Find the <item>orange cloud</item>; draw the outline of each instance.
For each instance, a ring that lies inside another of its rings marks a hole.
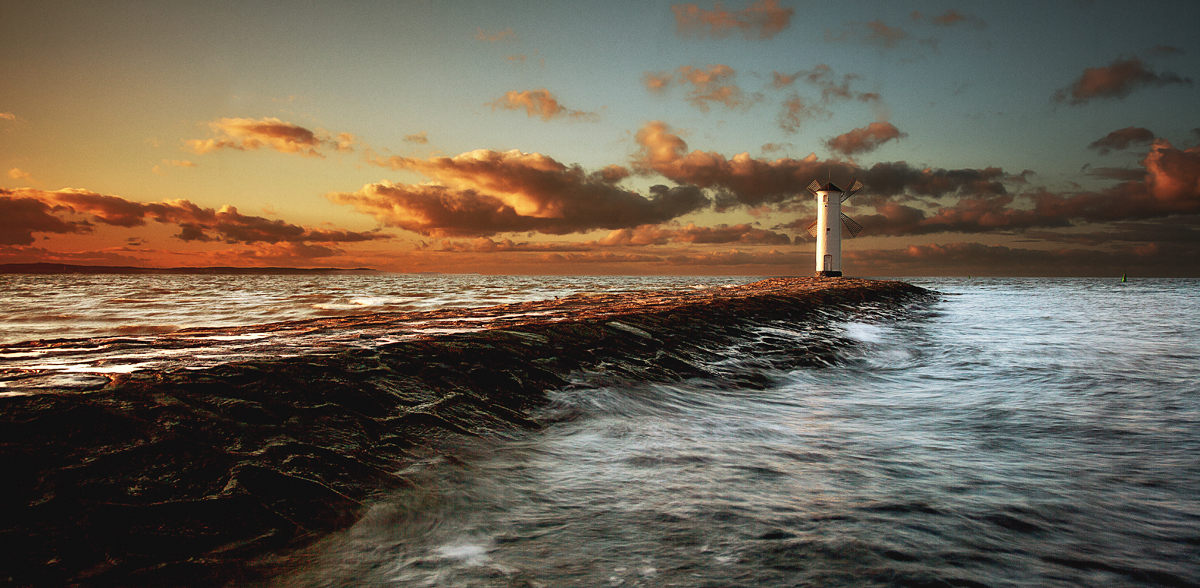
[[[1181,85],[1191,85],[1192,80],[1170,72],[1157,73],[1149,69],[1141,59],[1135,57],[1127,59],[1118,59],[1107,66],[1086,68],[1080,78],[1069,85],[1055,92],[1051,100],[1060,103],[1066,102],[1071,105],[1082,105],[1094,99],[1104,98],[1122,99],[1138,88],[1147,87],[1159,87],[1176,84]]]
[[[421,131],[421,132],[414,134],[404,136],[404,141],[409,142],[420,144],[428,144],[428,139],[425,131]]]
[[[689,222],[685,227],[677,228],[649,225],[612,231],[597,243],[603,246],[634,246],[663,245],[669,243],[720,244],[737,243],[751,245],[789,245],[792,241],[789,235],[756,228],[746,224],[728,225],[722,224],[715,227],[701,227]]]
[[[18,168],[12,168],[6,173],[10,178],[16,180],[31,180],[33,175],[29,173]]]
[[[563,107],[549,91],[543,88],[535,90],[519,92],[515,91],[509,91],[502,97],[488,104],[494,109],[501,108],[508,110],[525,110],[530,117],[540,116],[545,122],[557,117],[566,117],[576,120],[595,122],[599,120],[599,114],[595,112],[587,112],[568,109]]]
[[[660,92],[666,90],[670,85],[677,83],[691,86],[686,99],[703,112],[707,112],[711,103],[720,103],[731,109],[741,107],[747,107],[763,99],[760,94],[747,94],[735,84],[731,83],[737,72],[730,67],[722,64],[716,64],[701,68],[682,65],[675,73],[665,72],[646,72],[643,76],[643,82],[651,92]]]
[[[257,120],[241,118],[224,118],[208,123],[215,137],[202,140],[190,140],[185,143],[190,150],[198,154],[205,154],[225,149],[246,150],[256,150],[264,146],[286,154],[296,153],[306,157],[324,157],[320,150],[328,146],[338,151],[352,151],[357,138],[348,133],[339,133],[335,137],[271,117]]]
[[[833,138],[825,142],[829,149],[847,156],[870,152],[876,149],[889,140],[900,140],[898,139],[908,136],[889,122],[874,122],[865,127],[855,129]]]
[[[698,189],[690,187],[672,188],[653,186],[648,197],[615,185],[629,174],[619,165],[588,173],[578,166],[567,166],[541,154],[516,151],[501,152],[478,150],[452,157],[410,158],[395,156],[369,162],[389,169],[414,171],[439,181],[434,184],[405,185],[386,182],[367,185],[357,192],[327,195],[335,203],[350,205],[385,224],[432,236],[488,236],[498,233],[531,231],[549,234],[564,234],[601,229],[615,229],[662,222],[704,208],[709,202]]]
[[[0,112],[0,120],[16,120],[16,114],[9,112]]]
[[[660,92],[665,90],[670,84],[673,79],[673,74],[669,72],[645,72],[643,75],[643,82],[648,90],[652,92]]]
[[[743,10],[733,11],[724,10],[718,2],[712,10],[701,9],[697,4],[678,4],[671,7],[676,19],[677,33],[685,37],[693,35],[701,37],[724,38],[734,31],[740,31],[746,39],[770,39],[788,27],[795,10],[791,8],[781,8],[776,0],[758,0]]]
[[[513,41],[519,40],[511,27],[501,30],[493,32],[485,31],[482,27],[478,27],[474,39],[490,42]]]

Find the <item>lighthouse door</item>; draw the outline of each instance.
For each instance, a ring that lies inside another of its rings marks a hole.
[[[832,271],[832,255],[828,254],[824,255],[823,262],[823,271]]]

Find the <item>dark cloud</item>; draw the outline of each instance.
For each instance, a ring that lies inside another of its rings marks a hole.
[[[91,225],[85,222],[66,221],[56,216],[56,210],[50,205],[38,198],[25,195],[38,192],[31,190],[12,190],[0,189],[0,245],[30,245],[36,241],[33,233],[83,234],[91,232]]]
[[[634,167],[643,173],[657,173],[679,184],[715,191],[718,208],[771,205],[790,206],[807,202],[809,195],[803,188],[816,177],[857,178],[867,186],[847,206],[873,208],[875,212],[849,211],[870,235],[897,236],[948,233],[981,234],[1006,234],[1076,227],[1083,223],[1110,223],[1172,218],[1200,213],[1200,147],[1180,150],[1159,138],[1142,161],[1142,170],[1097,170],[1096,174],[1123,181],[1107,189],[1096,191],[1053,192],[1028,186],[1027,172],[1009,174],[998,168],[944,170],[932,168],[917,168],[902,161],[877,163],[868,168],[815,158],[764,160],[743,153],[730,158],[716,153],[687,150],[687,144],[666,125],[657,121],[647,124],[636,136],[641,149],[635,156]],[[801,218],[776,228],[800,233],[812,218]],[[1009,193],[1006,183],[1022,186],[1023,192]]]
[[[1154,132],[1144,128],[1130,126],[1110,133],[1104,137],[1088,145],[1089,148],[1096,149],[1101,155],[1105,155],[1115,150],[1124,150],[1135,144],[1150,144],[1156,139]]]
[[[795,9],[780,7],[777,0],[758,0],[743,10],[731,11],[724,10],[718,2],[712,10],[706,10],[693,3],[672,5],[672,10],[675,16],[678,34],[685,37],[692,36],[718,38],[724,38],[735,31],[741,32],[746,39],[769,39],[789,27]]]
[[[1145,169],[1125,168],[1099,167],[1097,168],[1091,168],[1086,171],[1086,175],[1107,179],[1125,181],[1132,181],[1140,179],[1145,176]]]
[[[137,202],[85,190],[67,189],[56,191],[26,190],[24,199],[42,203],[42,212],[50,212],[62,225],[40,225],[36,232],[86,232],[92,222],[127,228],[143,226],[149,221],[177,225],[181,231],[176,237],[185,241],[218,242],[252,244],[256,243],[351,242],[386,239],[391,236],[375,232],[359,232],[311,229],[277,220],[241,214],[233,206],[225,206],[219,209],[204,208],[183,199],[150,203]],[[91,219],[84,223],[63,221],[59,216],[67,214],[81,215]]]
[[[1185,51],[1177,47],[1165,45],[1157,45],[1146,52],[1146,54],[1151,56],[1166,55],[1181,55],[1185,53]]]
[[[687,151],[687,144],[665,122],[651,121],[635,135],[640,148],[635,155],[633,167],[643,173],[656,173],[680,184],[697,186],[718,191],[718,205],[724,207],[790,203],[809,198],[805,186],[815,178],[856,176],[870,187],[870,194],[882,197],[913,195],[939,198],[950,195],[971,196],[990,196],[1008,194],[1002,183],[1008,176],[1000,168],[950,170],[913,168],[904,162],[881,163],[865,169],[843,162],[819,160],[814,154],[802,159],[781,158],[773,160],[754,158],[745,153],[728,158],[715,152]]]
[[[1142,60],[1136,57],[1126,59],[1118,59],[1106,66],[1086,68],[1080,78],[1069,85],[1055,92],[1052,98],[1054,102],[1080,105],[1099,98],[1123,99],[1139,87],[1158,87],[1170,85],[1190,85],[1193,81],[1171,72],[1157,73],[1148,68]]]
[[[618,229],[665,222],[709,206],[709,201],[697,187],[652,186],[647,197],[615,185],[629,174],[627,169],[614,165],[589,174],[578,166],[567,166],[541,154],[479,150],[452,157],[437,157],[426,159],[396,157],[375,160],[370,163],[396,170],[411,170],[438,180],[440,184],[405,185],[388,182],[367,185],[357,192],[329,194],[331,201],[352,206],[385,224],[432,236],[487,236],[508,232],[537,232],[558,235],[602,229]]]
[[[888,141],[895,140],[908,136],[890,123],[886,122],[874,122],[865,127],[857,128],[829,140],[824,143],[832,151],[848,156],[852,156],[873,151]]]
[[[498,108],[509,110],[525,110],[529,117],[539,117],[546,122],[556,118],[567,118],[580,121],[595,122],[599,121],[599,113],[582,111],[565,108],[558,101],[547,89],[543,88],[529,91],[509,91],[502,97],[488,104],[494,110]]]

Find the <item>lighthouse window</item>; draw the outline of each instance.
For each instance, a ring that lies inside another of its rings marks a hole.
[[[822,201],[823,203],[827,203],[828,196],[827,194],[823,194],[822,197]]]

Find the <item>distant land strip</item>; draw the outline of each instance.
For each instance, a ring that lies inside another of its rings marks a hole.
[[[383,273],[378,270],[370,268],[300,268],[278,267],[193,267],[153,268],[126,266],[101,266],[43,263],[7,264],[0,264],[0,274],[178,274],[260,275],[318,275],[341,274],[368,274]]]

